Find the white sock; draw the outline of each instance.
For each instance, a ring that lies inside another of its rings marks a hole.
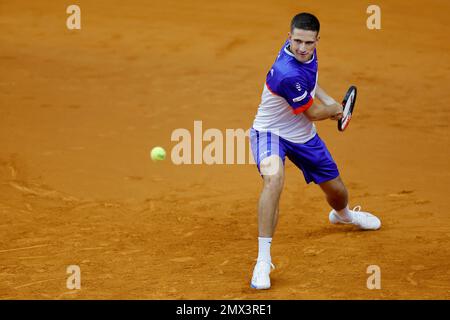
[[[340,210],[336,210],[337,213],[341,219],[347,222],[351,222],[353,218],[350,210],[349,209],[348,204],[346,207]]]
[[[260,261],[265,261],[270,263],[271,261],[270,249],[272,240],[272,238],[258,237],[258,245],[259,243],[258,250],[258,256],[257,260]]]

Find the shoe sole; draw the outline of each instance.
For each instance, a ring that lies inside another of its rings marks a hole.
[[[333,212],[329,214],[329,220],[331,224],[341,225],[339,224],[346,225],[352,225],[357,227],[361,230],[368,231],[375,231],[380,229],[381,227],[381,222],[380,225],[378,227],[374,228],[363,228],[360,226],[353,223],[348,223],[340,221],[336,215],[336,213]],[[333,221],[331,220],[330,216],[332,216],[337,220]]]
[[[268,287],[258,287],[254,285],[251,283],[250,287],[254,289],[261,290],[265,290],[270,288],[270,284]]]

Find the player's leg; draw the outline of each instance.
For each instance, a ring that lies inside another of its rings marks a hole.
[[[326,196],[326,199],[329,204],[334,210],[335,214],[337,214],[339,220],[348,223],[352,222],[352,215],[349,209],[348,204],[348,193],[346,188],[340,176],[335,178],[318,184]]]
[[[284,182],[284,167],[282,159],[277,155],[273,155],[262,160],[260,165],[262,174],[266,169],[270,173],[263,176],[263,189],[260,195],[258,209],[258,232],[260,237],[272,238],[278,219],[278,205]]]
[[[313,182],[319,185],[324,192],[328,202],[333,209],[329,215],[330,222],[335,223],[354,224],[362,229],[371,230],[376,230],[382,225],[378,218],[367,212],[361,212],[359,205],[351,211],[348,206],[348,193],[344,184],[339,175],[338,168],[324,142],[323,142],[317,134],[314,138],[303,144],[292,144],[287,145],[287,155],[303,172],[307,183]]]
[[[332,208],[338,212],[347,207],[348,203],[348,193],[346,188],[343,182],[339,176],[335,178],[325,182],[319,184],[326,196],[327,201]]]
[[[253,129],[249,132],[253,155],[256,161],[260,173],[263,179],[263,188],[261,192],[258,204],[258,255],[257,262],[254,268],[251,283],[252,287],[258,289],[266,289],[270,288],[270,272],[272,267],[270,249],[274,232],[278,219],[278,205],[284,182],[284,162],[285,152],[278,136],[268,132],[259,132]]]
[[[278,205],[276,209],[273,221],[273,225],[272,230],[273,230],[272,234],[272,238],[275,232],[276,228],[276,227],[278,223],[279,213],[279,203],[278,201]]]
[[[260,166],[264,182],[258,205],[258,253],[257,262],[254,268],[252,277],[251,286],[256,289],[266,289],[270,288],[270,272],[272,267],[270,250],[273,236],[278,220],[278,213],[279,201],[284,182],[284,165],[282,159],[277,155],[272,155],[261,161]]]
[[[381,222],[377,217],[367,212],[360,211],[360,205],[350,210],[348,204],[348,193],[346,188],[340,177],[336,177],[336,178],[319,184],[319,185],[326,195],[327,201],[333,209],[329,215],[330,222],[334,224],[353,224],[364,230],[376,230],[380,228]]]

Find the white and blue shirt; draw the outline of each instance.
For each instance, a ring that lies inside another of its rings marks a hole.
[[[311,59],[304,63],[297,60],[292,52],[288,50],[289,42],[287,39],[270,71],[268,72],[263,90],[259,107],[253,124],[253,128],[259,131],[271,131],[283,138],[294,143],[304,143],[313,138],[317,132],[314,124],[302,113],[312,105],[315,94],[318,76],[318,66],[316,50],[315,50]]]

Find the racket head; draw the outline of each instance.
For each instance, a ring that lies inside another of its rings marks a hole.
[[[338,120],[338,130],[340,131],[344,131],[347,127],[348,126],[351,119],[353,113],[357,95],[357,87],[352,85],[348,90],[344,98],[342,103],[343,109],[343,116],[342,118]]]

